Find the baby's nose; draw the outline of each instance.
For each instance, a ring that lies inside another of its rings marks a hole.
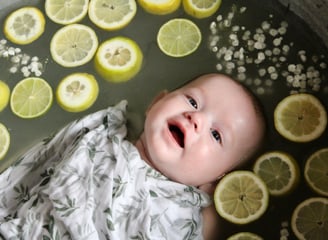
[[[187,118],[190,123],[191,124],[192,124],[194,129],[197,130],[199,130],[200,124],[200,119],[197,115],[196,113],[192,112],[187,112],[185,113],[184,114],[185,118]]]

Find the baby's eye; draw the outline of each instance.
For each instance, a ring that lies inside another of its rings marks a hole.
[[[192,106],[193,107],[196,109],[198,109],[198,105],[196,101],[196,100],[189,96],[187,96],[189,102]]]
[[[211,132],[212,135],[217,142],[221,143],[222,140],[221,137],[220,133],[216,130],[212,129]]]

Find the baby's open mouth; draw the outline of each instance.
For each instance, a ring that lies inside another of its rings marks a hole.
[[[183,132],[178,126],[170,124],[169,127],[169,129],[172,135],[181,148],[184,148],[184,134]]]

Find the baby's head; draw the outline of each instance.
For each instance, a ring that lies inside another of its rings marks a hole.
[[[188,185],[199,186],[214,182],[221,176],[234,168],[250,157],[258,147],[264,134],[264,122],[263,117],[252,94],[241,85],[227,76],[219,74],[207,74],[198,78],[178,89],[168,93],[164,93],[154,100],[147,113],[143,132],[139,140],[139,149],[150,165],[172,180]]]

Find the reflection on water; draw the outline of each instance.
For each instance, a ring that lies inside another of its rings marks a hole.
[[[0,166],[0,171],[10,164],[19,154],[41,138],[56,130],[68,122],[86,114],[103,108],[124,98],[128,100],[132,122],[136,129],[134,136],[140,131],[145,110],[152,97],[164,88],[172,89],[202,73],[211,72],[222,72],[230,75],[242,82],[254,91],[263,103],[269,124],[269,133],[263,151],[276,150],[286,151],[295,157],[302,169],[309,154],[323,147],[327,147],[328,137],[327,130],[321,138],[306,144],[292,143],[282,138],[274,129],[272,119],[273,109],[282,98],[296,91],[313,93],[322,101],[327,109],[328,103],[327,92],[328,87],[327,50],[322,42],[305,23],[286,8],[273,0],[267,1],[255,0],[235,1],[223,1],[220,9],[213,17],[201,20],[194,20],[202,30],[203,40],[199,49],[190,56],[183,58],[172,58],[161,53],[156,43],[157,31],[162,24],[173,17],[187,17],[182,9],[168,16],[157,16],[146,13],[139,7],[134,20],[125,28],[119,31],[109,32],[99,30],[86,18],[81,22],[94,27],[101,42],[113,36],[126,36],[135,40],[140,46],[144,54],[144,62],[140,72],[133,80],[119,84],[108,83],[94,72],[92,63],[73,69],[65,69],[54,63],[49,54],[49,44],[52,34],[61,27],[48,19],[45,34],[33,44],[21,48],[22,53],[30,57],[25,65],[31,64],[33,59],[42,65],[42,75],[54,89],[62,78],[73,72],[89,72],[95,74],[98,80],[100,91],[98,99],[92,108],[82,113],[67,113],[55,103],[49,112],[42,117],[31,120],[22,120],[13,115],[8,107],[0,114],[0,121],[9,128],[12,139],[10,150]],[[292,210],[301,200],[314,195],[308,188],[302,178],[300,185],[292,195],[280,198],[270,198],[270,208],[260,220],[245,226],[236,226],[222,220],[222,235],[218,238],[223,239],[233,233],[240,231],[253,231],[267,239],[279,239],[283,234],[286,239],[293,239],[289,223]],[[9,58],[0,58],[0,78],[9,84],[11,88],[27,74],[18,66],[15,72],[13,63]],[[0,22],[3,23],[5,17],[10,11],[27,4],[24,0],[11,2],[2,0],[0,10]],[[43,8],[43,1],[29,1],[30,4]],[[6,42],[6,47],[18,47]],[[0,39],[4,38],[2,31]]]

